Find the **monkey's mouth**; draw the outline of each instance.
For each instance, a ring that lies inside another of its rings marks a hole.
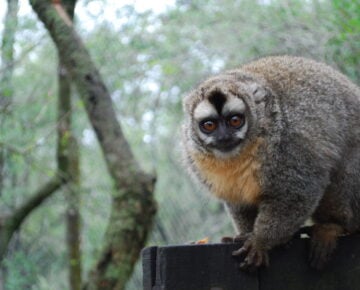
[[[240,145],[242,141],[242,139],[238,139],[234,140],[230,140],[225,142],[217,142],[211,145],[213,146],[210,146],[214,149],[215,149],[224,153],[230,152]]]

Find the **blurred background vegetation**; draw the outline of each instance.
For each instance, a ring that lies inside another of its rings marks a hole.
[[[360,2],[356,0],[253,0],[222,1],[208,0],[149,1],[79,0],[75,13],[76,26],[99,69],[110,91],[119,120],[137,158],[146,170],[157,174],[156,197],[158,208],[154,228],[147,245],[179,244],[209,236],[214,243],[223,235],[232,233],[232,228],[221,204],[193,184],[181,166],[181,149],[179,144],[182,115],[181,99],[184,94],[207,76],[263,56],[283,54],[303,56],[323,61],[345,73],[356,83],[360,84]],[[14,71],[11,81],[12,103],[9,109],[0,113],[0,146],[4,153],[4,165],[1,172],[0,213],[5,214],[17,206],[48,177],[56,171],[56,147],[57,57],[55,48],[45,29],[32,11],[27,1],[20,0],[14,47]],[[8,290],[31,289],[68,289],[64,217],[67,196],[58,191],[30,216],[20,230],[13,238],[3,266],[6,279],[2,288]],[[82,102],[78,99],[74,102],[73,115],[74,131],[80,142],[81,162],[81,202],[83,270],[85,276],[97,258],[108,219],[112,184],[96,139],[85,113]],[[142,290],[141,268],[139,264],[127,286],[128,290]],[[0,0],[0,35],[2,40],[7,1]],[[2,64],[0,75],[4,75],[7,69]]]

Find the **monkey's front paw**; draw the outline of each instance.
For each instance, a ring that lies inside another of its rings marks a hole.
[[[243,234],[239,234],[233,237],[229,236],[225,236],[221,238],[221,243],[243,243],[249,238],[250,234],[251,233],[245,233]]]
[[[240,269],[252,272],[253,271],[257,268],[261,266],[266,266],[266,268],[269,264],[269,259],[268,255],[267,250],[256,244],[256,243],[252,237],[248,238],[240,249],[232,253],[233,256],[245,256],[244,260],[240,265]]]

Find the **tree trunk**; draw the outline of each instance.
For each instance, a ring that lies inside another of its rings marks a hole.
[[[79,157],[78,145],[76,139],[72,138],[69,144],[70,153],[68,157],[69,159],[69,165],[68,172],[71,177],[67,189],[66,195],[67,199],[66,222],[66,233],[69,262],[69,289],[74,290],[80,290],[82,285],[82,281],[81,242],[80,233],[81,229],[80,212],[80,180]]]
[[[7,10],[5,18],[1,49],[0,86],[0,114],[4,114],[11,103],[13,92],[11,79],[12,79],[14,65],[14,43],[17,24],[18,0],[7,0]],[[1,263],[2,258],[7,248],[10,238],[9,234],[7,230],[3,231],[2,230],[3,217],[0,217],[0,235],[3,234],[0,238],[0,290],[5,290],[5,268]],[[5,173],[6,157],[6,150],[0,146],[0,197],[4,189],[4,182],[6,177]],[[0,129],[3,130],[3,125],[0,119]]]
[[[3,35],[1,50],[1,66],[0,73],[1,77],[0,82],[0,111],[2,112],[7,109],[11,102],[13,93],[12,83],[11,81],[13,73],[14,65],[14,48],[15,34],[17,27],[18,0],[7,0],[7,11],[5,19]]]
[[[11,103],[13,94],[12,81],[11,81],[13,73],[14,65],[14,46],[15,36],[17,25],[18,0],[7,0],[7,10],[5,18],[4,25],[3,35],[1,47],[1,56],[0,79],[0,114],[4,115],[8,109]],[[5,172],[6,164],[6,149],[0,147],[0,197],[4,189],[4,183],[6,176]],[[3,268],[0,266],[0,287],[1,289],[5,274],[1,273]],[[3,124],[0,119],[0,131],[4,130],[3,129]]]
[[[58,126],[58,144],[57,148],[58,170],[69,179],[68,186],[64,188],[67,202],[67,207],[65,215],[66,221],[66,241],[68,252],[69,286],[70,290],[80,290],[82,282],[81,271],[81,252],[80,245],[81,241],[80,236],[80,213],[79,209],[80,199],[80,182],[79,159],[79,153],[77,141],[72,131],[72,122],[71,81],[67,70],[59,54],[58,79],[58,118],[57,122]],[[63,0],[62,2],[69,19],[73,20],[76,0]]]
[[[154,177],[144,173],[134,158],[129,145],[124,137],[112,105],[111,97],[79,36],[74,30],[70,19],[65,14],[60,5],[46,0],[30,0],[31,5],[45,25],[57,47],[60,56],[69,71],[71,78],[74,82],[84,103],[88,116],[97,136],[110,174],[114,181],[115,191],[112,197],[112,203],[111,214],[105,237],[104,246],[99,261],[92,271],[85,289],[124,289],[126,281],[130,277],[135,263],[144,244],[152,224],[153,217],[155,213],[155,203],[153,199]]]
[[[71,129],[71,116],[72,112],[71,103],[71,84],[65,67],[59,63],[59,81],[58,124],[58,169],[69,181],[67,187],[64,188],[67,202],[66,217],[66,240],[68,251],[69,279],[70,290],[80,290],[82,282],[81,275],[80,227],[80,212],[79,208],[80,200],[80,179],[78,143]]]
[[[4,187],[5,171],[5,150],[4,148],[0,148],[0,198],[2,195]]]

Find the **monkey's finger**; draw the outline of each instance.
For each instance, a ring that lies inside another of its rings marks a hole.
[[[243,262],[239,264],[239,268],[242,270],[246,270],[244,271],[248,270],[249,266],[247,262]]]
[[[311,240],[309,256],[309,261],[315,260],[319,255],[319,253],[323,247],[323,243],[320,240],[312,238],[314,239]]]
[[[313,241],[311,249],[310,263],[311,267],[312,267],[319,270],[322,269],[326,262],[327,262],[330,255],[326,248],[328,248],[321,242],[317,241]]]
[[[235,244],[236,243],[242,243],[246,241],[248,239],[249,235],[250,234],[240,234],[242,235],[238,235],[233,238]]]
[[[233,237],[227,236],[225,236],[221,238],[221,243],[228,243],[226,244],[230,243],[234,243],[235,239]]]
[[[315,250],[316,252],[315,248],[316,246],[314,242],[312,240],[311,242],[309,251],[308,260],[310,262],[314,259],[315,255]]]
[[[269,267],[269,256],[267,252],[265,252],[264,255],[264,261],[263,265],[266,267]]]
[[[254,264],[257,268],[258,267],[262,266],[265,261],[264,262],[264,258],[263,255],[258,253],[256,256],[256,258],[254,260]]]
[[[247,253],[249,250],[247,247],[243,247],[237,250],[232,252],[232,256],[241,256]]]
[[[257,267],[244,261],[245,262],[243,262],[239,264],[239,268],[240,270],[245,271],[249,273],[253,273],[256,272],[257,268]]]
[[[316,241],[312,241],[311,243],[309,255],[309,261],[311,266],[314,267],[314,266],[317,262],[318,256],[319,249],[320,251],[319,245]]]
[[[249,251],[245,259],[245,262],[247,262],[247,264],[254,265],[255,263],[255,266],[258,258],[258,254],[257,252],[253,250],[254,251]]]
[[[259,267],[263,265],[264,265],[265,261],[265,256],[264,252],[260,251],[256,251],[252,258],[252,264],[253,264],[257,267]]]

